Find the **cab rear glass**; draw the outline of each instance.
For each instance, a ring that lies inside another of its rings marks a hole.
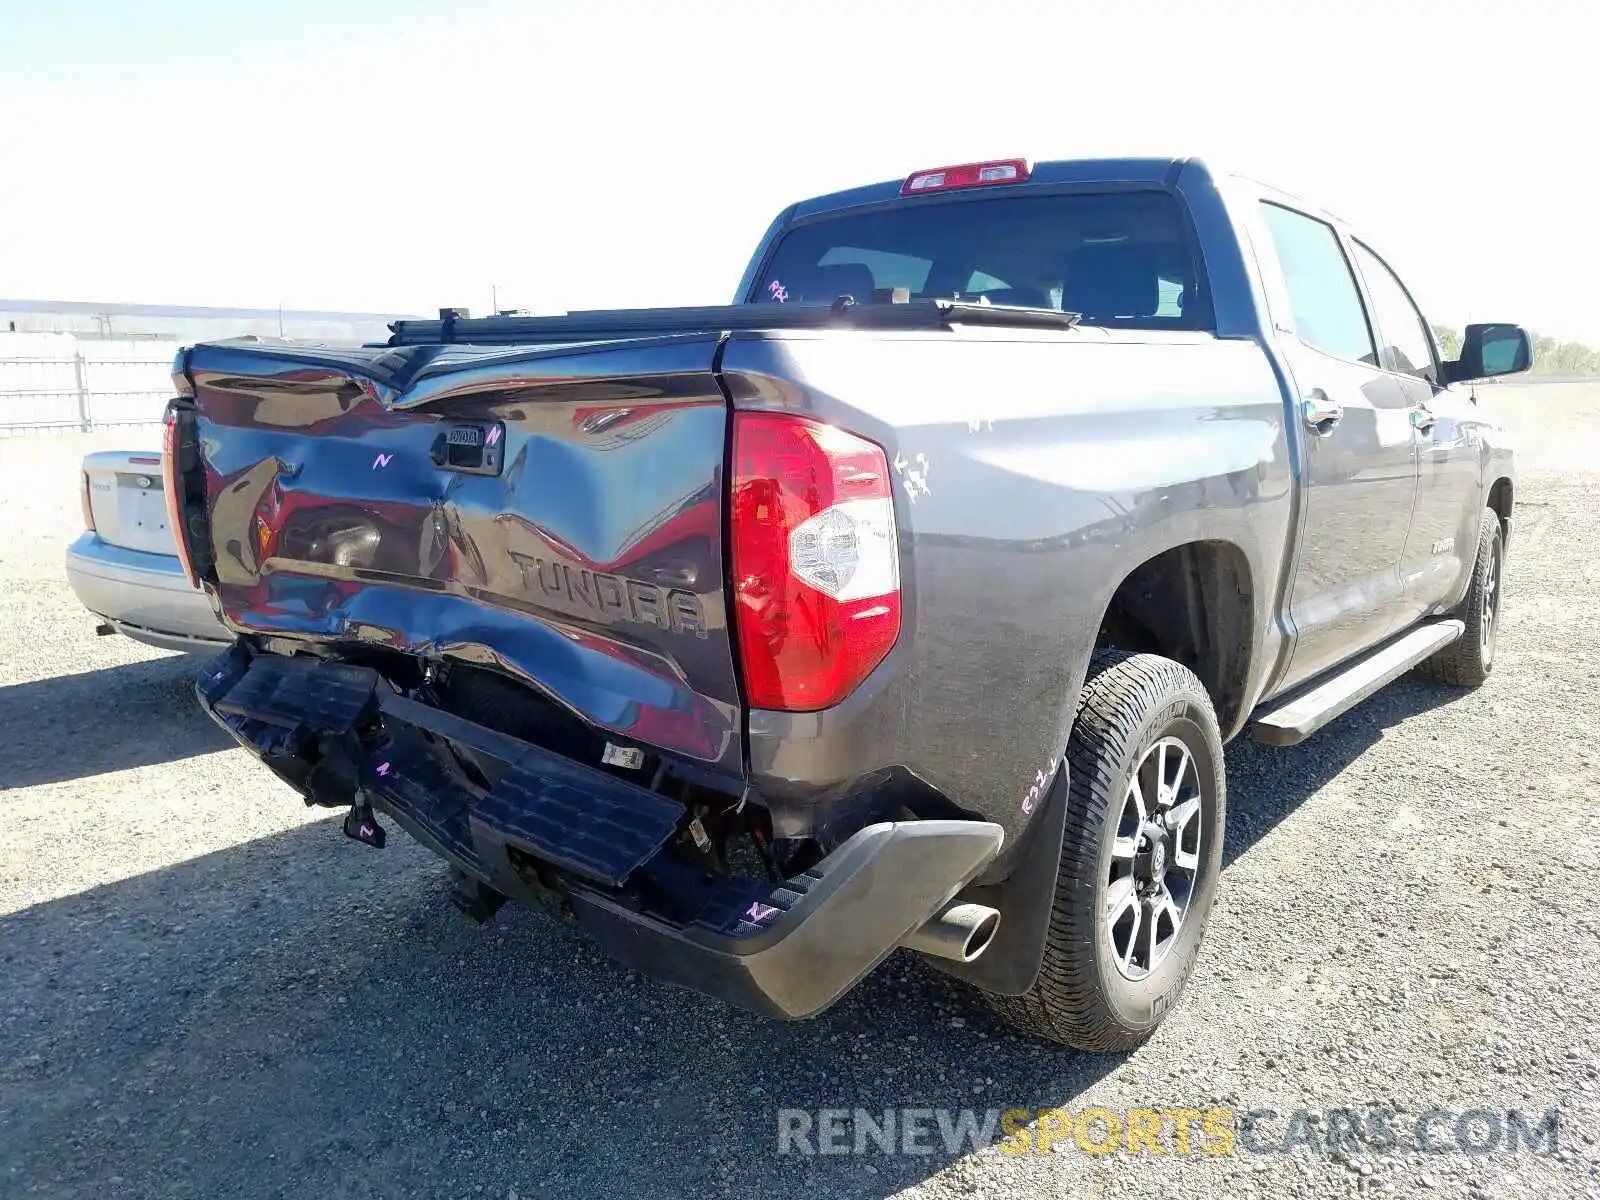
[[[1185,214],[1172,194],[1155,190],[1026,196],[1014,193],[939,202],[913,200],[881,208],[813,218],[782,234],[750,299],[758,303],[829,305],[848,295],[858,304],[883,304],[935,297],[1080,312],[1084,324],[1153,329],[1210,329],[1210,313]]]

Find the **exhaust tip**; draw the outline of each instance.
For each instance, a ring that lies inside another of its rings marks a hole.
[[[1001,914],[992,907],[968,903],[957,903],[949,906],[933,917],[906,938],[903,945],[919,952],[961,963],[968,963],[980,956],[992,941],[999,926]]]
[[[977,958],[989,945],[998,929],[1000,918],[999,911],[988,908],[985,913],[972,928],[963,949],[963,962],[969,962]]]

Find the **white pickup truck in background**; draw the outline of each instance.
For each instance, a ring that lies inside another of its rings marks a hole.
[[[159,452],[100,451],[86,455],[82,462],[81,491],[85,530],[68,548],[65,561],[68,579],[81,604],[102,620],[98,633],[119,632],[151,646],[180,651],[215,650],[231,641],[202,592],[191,587],[177,558],[164,502],[162,462]]]

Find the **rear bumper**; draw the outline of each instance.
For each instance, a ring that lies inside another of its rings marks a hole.
[[[908,821],[873,824],[853,835],[812,870],[773,889],[765,900],[789,904],[761,926],[749,919],[759,908],[744,909],[735,933],[694,923],[679,927],[638,912],[623,901],[589,889],[576,889],[569,895],[575,917],[614,958],[649,975],[717,997],[758,1013],[792,1019],[815,1014],[835,1001],[932,916],[999,852],[1003,830],[997,825],[971,821]]]
[[[790,1019],[810,1016],[831,1004],[936,913],[998,854],[1004,833],[998,824],[960,820],[884,822],[859,830],[812,869],[778,883],[713,875],[675,851],[687,815],[678,801],[397,694],[364,668],[253,655],[241,642],[207,665],[196,686],[202,706],[241,743],[315,803],[344,803],[358,786],[366,799],[465,875],[514,898],[535,901],[557,892],[575,917],[613,957],[648,974],[761,1013]],[[505,766],[504,774],[486,791],[467,782],[443,743]]]
[[[69,546],[64,560],[69,584],[84,607],[132,638],[162,648],[180,650],[214,650],[232,641],[232,634],[221,625],[203,592],[190,587],[177,556],[137,551],[111,545],[92,532],[85,532]]]

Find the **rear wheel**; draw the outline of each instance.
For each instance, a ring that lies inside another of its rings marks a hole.
[[[1000,1017],[1025,1032],[1087,1050],[1110,1051],[1132,1047],[1150,1035],[1176,1001],[1194,964],[1220,873],[1226,802],[1221,738],[1211,700],[1199,680],[1183,665],[1154,655],[1102,650],[1095,655],[1068,745],[1069,811],[1044,958],[1036,983],[1022,996],[987,996]]]
[[[1466,597],[1453,615],[1462,620],[1465,626],[1463,636],[1418,665],[1419,673],[1444,683],[1474,688],[1486,681],[1493,667],[1502,597],[1505,543],[1499,517],[1492,509],[1484,508],[1481,520],[1479,541],[1473,572]]]

